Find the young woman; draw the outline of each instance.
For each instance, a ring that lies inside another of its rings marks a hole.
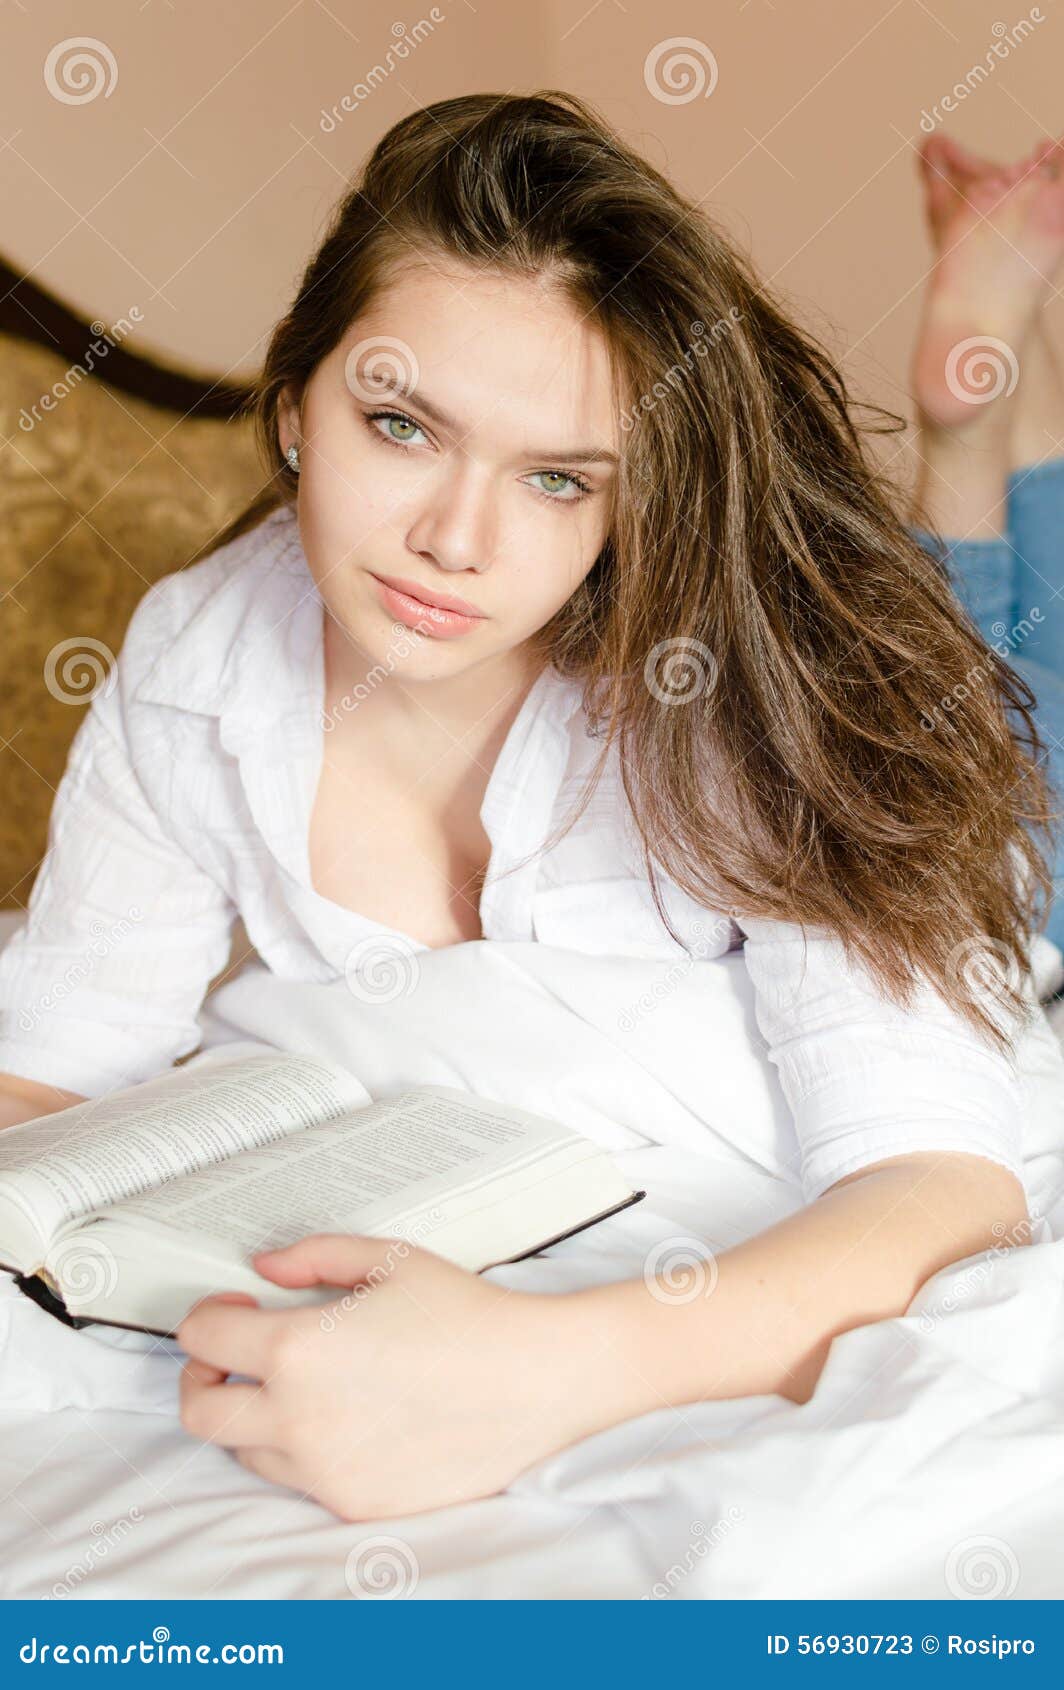
[[[1029,945],[1052,884],[1036,835],[1053,838],[1031,693],[965,618],[944,571],[903,527],[894,492],[868,462],[839,373],[774,303],[716,229],[578,99],[551,92],[531,97],[464,96],[410,115],[385,136],[337,214],[269,348],[256,406],[270,474],[263,496],[206,557],[152,589],[133,616],[113,688],[98,695],[72,750],[26,924],[0,961],[8,1033],[0,1047],[8,1123],[149,1075],[197,1044],[196,1013],[239,913],[267,966],[286,977],[334,980],[367,937],[415,950],[480,938],[537,938],[537,914],[561,888],[582,945],[623,954],[636,915],[663,934],[713,911],[705,962],[743,942],[765,1040],[792,1109],[806,1207],[721,1257],[713,1296],[676,1302],[640,1279],[561,1296],[519,1293],[387,1241],[327,1235],[255,1259],[280,1284],[374,1284],[356,1315],[324,1334],[317,1314],[204,1302],[183,1322],[185,1426],[350,1518],[392,1515],[495,1492],[536,1460],[582,1436],[661,1405],[768,1391],[806,1400],[837,1332],[903,1311],[922,1282],[952,1260],[1027,1235],[1016,1036],[1026,1015]],[[32,1013],[99,923],[126,918],[123,936],[47,1013]],[[573,773],[608,802],[556,812]],[[584,903],[584,886],[613,887],[617,902]]]

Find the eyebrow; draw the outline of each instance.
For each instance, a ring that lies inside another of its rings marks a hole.
[[[379,393],[382,398],[391,397],[405,401],[419,408],[439,426],[454,432],[460,431],[460,423],[419,391],[415,392],[392,379],[383,379],[379,384]],[[544,449],[531,448],[527,455],[546,461],[584,464],[601,463],[616,467],[620,462],[619,455],[606,448],[576,447],[572,449],[555,447]]]

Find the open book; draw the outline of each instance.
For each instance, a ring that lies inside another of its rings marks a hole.
[[[340,1288],[286,1289],[261,1278],[247,1260],[255,1250],[284,1246],[316,1232],[346,1232],[401,1239],[476,1271],[528,1255],[638,1200],[605,1153],[579,1134],[555,1122],[445,1086],[415,1086],[393,1100],[366,1103],[367,1093],[354,1076],[336,1065],[294,1055],[264,1054],[173,1070],[157,1079],[0,1132],[0,1263],[23,1277],[25,1289],[67,1316],[170,1335],[196,1300],[217,1291],[248,1291],[265,1307],[334,1300]]]

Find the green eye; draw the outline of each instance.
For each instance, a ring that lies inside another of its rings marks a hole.
[[[588,484],[573,476],[562,472],[546,472],[536,472],[536,478],[553,485],[538,489],[546,497],[556,503],[569,502],[577,502],[591,490]],[[574,490],[571,494],[564,494],[563,489],[568,487]]]
[[[394,439],[409,440],[411,433],[418,433],[418,427],[409,419],[396,415],[392,415],[387,418],[388,430]],[[399,432],[403,430],[411,431],[407,433]]]

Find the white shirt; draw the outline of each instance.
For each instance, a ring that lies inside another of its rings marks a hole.
[[[145,594],[132,619],[117,665],[78,729],[53,809],[47,852],[32,892],[26,922],[0,954],[0,1069],[90,1096],[148,1078],[200,1043],[197,1016],[210,981],[225,964],[237,915],[267,968],[283,978],[330,982],[357,965],[426,949],[424,944],[327,899],[311,885],[308,849],[310,819],[327,732],[323,725],[323,605],[309,571],[293,511],[286,508],[194,566],[166,577]],[[840,941],[823,930],[754,918],[729,919],[699,906],[664,876],[663,887],[674,924],[702,967],[742,943],[755,994],[759,1027],[794,1118],[803,1190],[810,1200],[843,1175],[886,1156],[932,1148],[980,1153],[1023,1176],[1024,1072],[988,1047],[928,985],[908,1010],[895,1005],[845,959]],[[509,866],[533,852],[568,806],[598,748],[587,731],[581,686],[548,667],[527,694],[494,766],[480,813],[492,849],[479,910],[484,939],[537,941],[599,954],[686,961],[654,910],[614,757],[582,819],[558,846],[508,875]],[[705,1085],[714,1085],[713,1028],[706,1027]]]

